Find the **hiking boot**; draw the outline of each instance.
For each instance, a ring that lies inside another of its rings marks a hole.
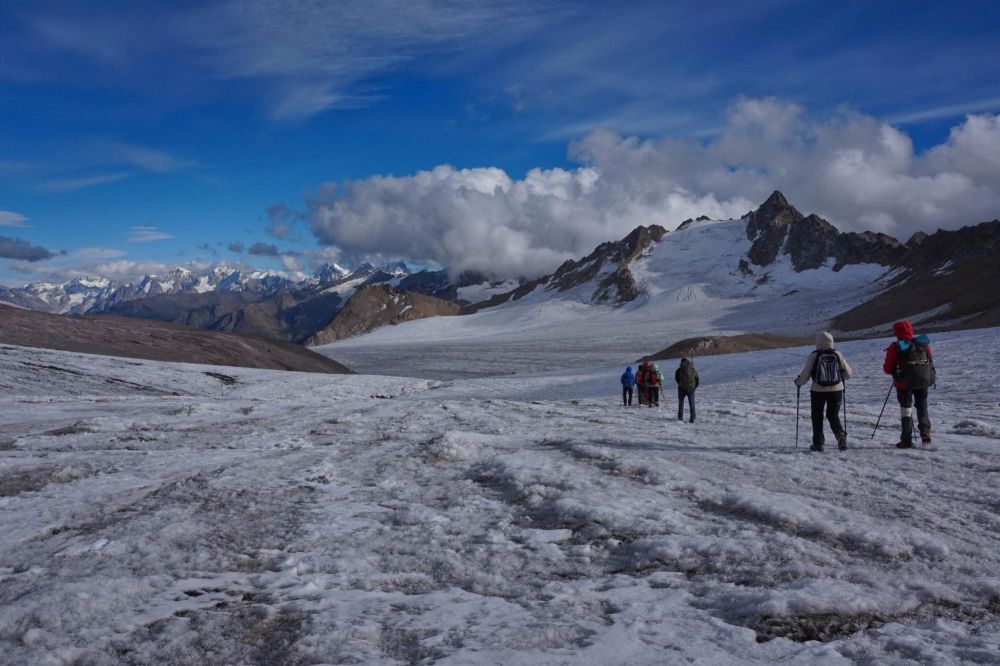
[[[847,436],[845,432],[837,434],[837,442],[838,450],[843,451],[847,449]]]
[[[905,449],[909,448],[913,448],[913,446],[912,442],[902,441],[900,441],[900,442],[896,444],[896,448]]]
[[[930,429],[925,430],[921,430],[920,435],[922,444],[926,445],[930,445],[932,441]]]
[[[810,447],[810,451],[817,452],[823,452],[823,446],[821,445],[815,445],[815,444]]]

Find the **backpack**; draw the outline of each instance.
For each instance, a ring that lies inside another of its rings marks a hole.
[[[909,389],[925,389],[935,384],[936,380],[936,372],[926,345],[915,341],[910,341],[905,349],[900,344],[900,352],[897,363],[895,376],[904,382]]]
[[[813,382],[822,387],[828,387],[840,384],[843,380],[843,370],[841,366],[840,361],[835,350],[831,349],[816,351],[816,356],[811,375]]]
[[[629,389],[633,388],[635,384],[635,377],[627,372],[621,376],[621,382],[624,388]]]
[[[697,384],[694,367],[688,364],[683,364],[678,370],[678,387],[688,392],[695,390]]]

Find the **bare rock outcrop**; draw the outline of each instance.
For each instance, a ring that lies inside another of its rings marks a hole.
[[[642,358],[640,361],[649,361],[717,355],[809,345],[812,341],[807,338],[799,338],[766,333],[749,333],[727,336],[708,336],[685,338],[656,353]]]
[[[308,345],[319,345],[362,334],[383,326],[434,316],[446,316],[459,314],[462,308],[459,304],[416,292],[402,292],[389,285],[366,285],[359,289],[336,314],[328,326],[319,331],[308,340]]]

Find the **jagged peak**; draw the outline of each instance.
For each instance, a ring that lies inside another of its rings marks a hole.
[[[768,198],[761,206],[782,207],[790,207],[790,205],[783,193],[778,190],[774,190]]]
[[[755,232],[765,225],[783,227],[795,221],[801,220],[804,216],[793,206],[788,201],[780,191],[776,190],[755,210],[750,212],[747,216],[750,223],[748,230],[753,227]]]

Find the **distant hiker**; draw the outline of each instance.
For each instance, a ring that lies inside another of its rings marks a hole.
[[[648,361],[644,361],[640,366],[638,371],[636,374],[636,383],[638,395],[638,403],[640,406],[648,403],[648,393],[647,380],[650,369]]]
[[[902,433],[897,448],[913,448],[913,431],[912,406],[916,406],[918,427],[922,443],[928,446],[931,442],[931,426],[927,406],[928,388],[935,384],[936,378],[929,338],[925,335],[915,336],[910,322],[904,320],[895,323],[892,328],[897,340],[887,348],[883,368],[884,372],[893,376],[898,400],[900,406]]]
[[[651,407],[659,407],[659,393],[662,382],[662,374],[659,372],[658,365],[649,366],[648,362],[646,363],[647,369],[646,381],[647,391],[647,404]]]
[[[795,384],[800,387],[811,379],[811,416],[813,435],[811,450],[822,452],[824,445],[823,423],[824,411],[835,436],[840,450],[846,450],[846,433],[840,421],[839,414],[844,392],[844,381],[850,379],[853,373],[844,356],[833,348],[834,338],[829,332],[822,332],[816,335],[816,350],[810,354],[801,373],[795,380]]]
[[[682,358],[679,366],[675,372],[675,380],[678,390],[678,420],[683,421],[684,403],[686,397],[688,402],[690,415],[690,422],[694,423],[696,414],[695,409],[695,391],[700,383],[700,378],[692,362],[685,358]]]
[[[631,366],[628,366],[621,377],[623,406],[632,406],[633,392],[636,382],[636,378]]]

